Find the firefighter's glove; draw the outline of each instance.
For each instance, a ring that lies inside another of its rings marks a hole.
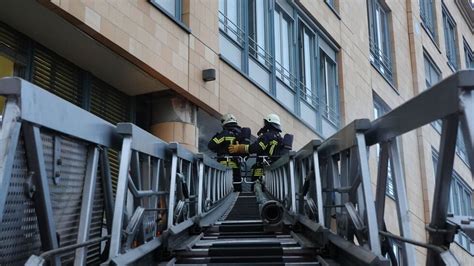
[[[229,145],[228,150],[230,154],[243,154],[248,153],[248,145],[244,144],[231,144],[233,145]]]

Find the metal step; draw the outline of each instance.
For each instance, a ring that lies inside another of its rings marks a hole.
[[[265,256],[260,255],[256,256],[227,256],[199,258],[184,258],[176,260],[176,264],[190,264],[195,265],[200,264],[213,265],[225,263],[227,265],[231,264],[232,265],[263,265],[283,265],[290,264],[292,265],[297,263],[307,265],[320,265],[318,261],[313,258],[308,258],[300,256]]]
[[[238,198],[229,214],[227,216],[225,220],[256,220],[260,219],[260,216],[258,206],[255,195],[252,193],[240,193]]]
[[[301,245],[301,239],[296,239],[286,228],[286,232],[265,232],[263,223],[260,218],[255,195],[252,193],[240,193],[231,211],[225,216],[225,220],[219,221],[209,228],[190,245],[188,244],[186,249],[175,250],[175,260],[172,265],[188,264],[197,265],[298,265],[320,265],[313,249],[303,248]]]

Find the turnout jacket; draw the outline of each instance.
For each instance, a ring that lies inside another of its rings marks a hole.
[[[250,145],[248,149],[249,155],[254,153],[260,156],[267,156],[271,157],[280,156],[280,148],[282,144],[283,140],[280,134],[281,133],[277,131],[269,130],[262,133],[255,142]]]
[[[224,126],[222,131],[214,135],[211,139],[208,144],[208,148],[212,151],[216,153],[218,157],[218,161],[223,164],[233,168],[238,168],[237,160],[228,160],[223,157],[229,155],[228,149],[229,145],[234,144],[248,144],[249,142],[242,134],[241,127],[235,124],[231,125]]]

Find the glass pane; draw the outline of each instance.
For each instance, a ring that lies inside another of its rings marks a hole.
[[[312,85],[312,77],[311,58],[310,37],[305,31],[304,36],[304,72],[306,92],[305,91],[308,100],[310,100],[312,95],[312,90],[313,86]]]
[[[281,79],[281,38],[280,19],[280,15],[276,10],[274,13],[274,22],[275,30],[274,28],[275,34],[275,59],[278,64],[276,65],[277,71],[277,75],[279,75]]]
[[[267,47],[266,34],[267,23],[265,5],[265,1],[263,0],[256,0],[256,40],[258,45],[257,54],[259,61],[265,64],[265,60]]]
[[[470,207],[471,200],[470,193],[469,195],[468,191],[464,190],[464,197],[465,209],[465,213],[462,215],[470,216],[471,214],[471,205]]]
[[[289,28],[289,24],[287,20],[283,18],[282,19],[281,29],[282,47],[282,61],[281,63],[285,70],[286,77],[284,81],[285,81],[288,85],[290,80],[289,80],[288,76],[290,68],[290,56],[289,49],[290,41]]]
[[[223,14],[225,14],[225,0],[219,0],[219,11]]]
[[[438,71],[436,70],[434,66],[432,66],[431,69],[431,84],[433,84],[433,85],[437,83],[440,79],[440,75]]]
[[[230,37],[238,42],[240,42],[241,41],[239,37],[240,36],[239,19],[239,10],[238,5],[239,1],[235,0],[230,0],[226,1],[226,12],[225,14],[227,18],[227,23],[226,23],[229,30],[227,33]]]
[[[459,201],[460,203],[459,195],[458,191],[457,182],[454,182],[454,186],[452,191],[454,192],[453,198],[454,212],[455,215],[460,215],[460,210]]]
[[[167,11],[173,15],[174,17],[176,14],[176,4],[175,0],[156,0],[156,4],[157,3]]]
[[[430,64],[426,57],[424,59],[425,76],[425,79],[427,86],[428,84],[427,89],[431,83],[430,74]]]
[[[328,103],[330,111],[330,115],[331,119],[333,122],[337,122],[337,98],[336,75],[336,68],[335,64],[331,61],[327,61],[328,75]]]
[[[326,59],[324,53],[320,52],[320,71],[321,87],[320,96],[319,94],[320,101],[324,108],[325,110],[326,108],[327,98],[327,82]],[[325,111],[326,114],[326,109]]]

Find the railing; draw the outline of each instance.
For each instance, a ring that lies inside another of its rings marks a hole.
[[[145,262],[158,249],[165,245],[169,247],[188,234],[188,228],[212,224],[228,209],[236,194],[232,192],[232,171],[203,155],[196,155],[175,143],[168,144],[130,123],[120,123],[115,126],[68,102],[32,84],[17,78],[5,78],[0,80],[0,95],[7,98],[1,122],[0,136],[0,264],[23,263],[30,265],[93,264],[106,263],[125,264]],[[108,148],[119,149],[121,144],[119,175],[115,200],[113,196],[108,154]]]
[[[167,144],[159,139],[129,123],[120,123],[116,129],[124,136],[121,157],[121,161],[115,209],[116,214],[129,214],[126,227],[122,223],[123,219],[122,215],[114,215],[114,223],[109,260],[118,265],[136,263],[151,255],[151,252],[164,245],[171,246],[193,226],[200,226],[202,221],[207,219],[206,226],[214,222],[220,215],[215,215],[210,218],[206,216],[228,196],[232,190],[232,170],[220,164],[201,154],[196,155],[177,143]],[[125,236],[122,240],[120,231],[125,227]],[[166,238],[161,237],[166,234]]]
[[[325,226],[324,219],[322,191],[322,186],[320,172],[314,170],[319,169],[319,157],[317,151],[318,147],[321,145],[321,141],[317,140],[313,140],[306,145],[297,152],[295,158],[295,178],[297,197],[296,196],[297,206],[296,208],[299,215],[303,215],[317,222],[323,226]]]
[[[342,264],[357,264],[384,265],[389,261],[382,257],[378,226],[371,186],[368,164],[367,160],[358,162],[358,158],[367,158],[364,131],[368,129],[370,125],[369,120],[357,120],[339,132],[323,142],[316,140],[310,142],[296,153],[291,152],[265,168],[265,175],[264,180],[266,189],[270,195],[284,206],[286,214],[293,219],[294,225],[300,223],[307,228],[313,228],[305,233],[320,232],[313,240],[324,246],[333,248],[333,252],[343,254],[339,259]],[[326,236],[323,232],[329,228],[333,233]]]
[[[277,200],[281,203],[286,210],[293,214],[296,214],[296,208],[297,204],[296,199],[296,188],[294,172],[294,152],[290,152],[289,154],[284,156],[269,166],[265,168],[265,178],[264,180],[265,186],[269,193]]]
[[[368,245],[371,251],[375,254],[381,256],[381,251],[379,233],[379,228],[376,217],[375,208],[372,192],[368,161],[363,159],[367,158],[367,152],[365,143],[364,132],[370,128],[370,122],[367,120],[356,120],[339,131],[334,135],[324,141],[318,149],[323,197],[324,219],[324,224],[329,227],[339,235],[350,240],[357,238],[357,243],[361,246]],[[365,158],[360,160],[357,158]]]
[[[233,21],[228,18],[225,14],[220,11],[219,12],[219,28],[228,36],[242,47],[244,44],[244,37],[245,33],[243,29]]]
[[[30,83],[17,78],[5,78],[0,80],[0,94],[7,98],[2,118],[0,148],[0,264],[23,263],[33,254],[39,254],[33,258],[40,264],[48,260],[52,265],[97,263],[101,262],[101,241],[105,241],[111,233],[112,199],[111,179],[107,157],[107,148],[117,148],[120,140],[114,126],[82,109],[55,96]],[[107,222],[106,228],[102,228],[103,213]]]
[[[374,40],[370,40],[370,47],[371,59],[373,63],[385,77],[391,81],[392,81],[393,77],[392,66],[392,61],[390,55],[383,52],[378,46],[375,42]]]
[[[233,190],[232,170],[223,166],[216,161],[202,154],[198,154],[197,158],[198,162],[199,179],[198,190],[198,201],[197,211],[199,215],[207,213],[217,206],[219,202]]]
[[[255,39],[250,36],[248,37],[249,43],[249,52],[254,58],[256,60],[263,64],[267,69],[271,70],[273,63],[272,59],[274,59],[269,51],[268,53],[268,49],[266,49],[259,45],[255,40]]]
[[[124,137],[121,151],[119,175],[116,195],[113,222],[109,258],[117,263],[131,263],[127,259],[129,251],[139,246],[142,253],[147,254],[155,249],[161,244],[161,240],[157,236],[168,227],[165,218],[173,215],[164,203],[169,201],[169,186],[166,182],[167,176],[165,171],[167,144],[159,139],[130,123],[119,123],[116,130]],[[126,228],[123,234],[122,228]]]
[[[473,95],[474,83],[474,70],[467,70],[458,72],[447,78],[373,122],[371,128],[365,134],[367,146],[380,144],[379,169],[377,178],[376,209],[379,227],[383,221],[386,183],[387,177],[388,160],[391,159],[392,173],[397,196],[396,200],[400,231],[405,240],[410,238],[410,218],[401,162],[401,156],[398,145],[398,137],[405,133],[440,119],[443,119],[439,152],[439,161],[436,172],[436,179],[431,216],[431,220],[427,228],[430,246],[422,245],[428,248],[427,265],[457,265],[457,261],[447,247],[452,243],[456,232],[460,229],[472,238],[474,234],[474,223],[468,219],[449,218],[454,222],[448,222],[447,216],[450,190],[458,129],[460,127],[464,138],[468,160],[471,167],[471,174],[474,174],[474,99]],[[414,253],[411,245],[405,245],[405,264],[414,265]]]
[[[455,265],[459,263],[447,247],[453,242],[454,236],[460,229],[461,234],[472,238],[474,234],[474,217],[448,217],[447,212],[455,152],[457,131],[459,127],[465,139],[466,151],[471,171],[474,176],[474,100],[473,96],[474,84],[474,70],[458,72],[371,123],[367,120],[357,120],[342,129],[322,143],[310,143],[294,155],[285,156],[266,168],[265,179],[267,189],[271,195],[285,206],[288,213],[306,217],[331,230],[354,245],[369,250],[383,261],[382,255],[388,254],[392,263],[397,263],[394,255],[391,250],[392,241],[399,241],[402,245],[402,259],[404,265],[415,265],[414,244],[428,249],[427,265]],[[398,139],[402,134],[430,123],[439,119],[443,120],[440,149],[440,157],[437,172],[431,220],[427,228],[430,238],[428,244],[412,240],[410,218],[404,174]],[[396,198],[397,213],[400,237],[386,231],[384,213],[389,165],[389,159]],[[377,184],[375,202],[372,193],[367,150],[371,145],[380,145],[378,161]],[[329,235],[330,241],[336,246],[343,247],[347,242],[336,239],[334,235]]]
[[[296,77],[291,71],[291,70],[286,69],[280,62],[276,61],[275,60],[275,65],[276,75],[280,80],[294,92],[296,92],[298,83],[298,79]]]

